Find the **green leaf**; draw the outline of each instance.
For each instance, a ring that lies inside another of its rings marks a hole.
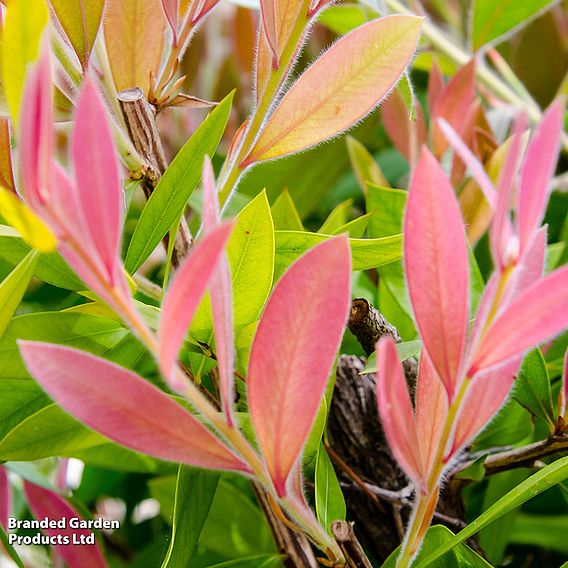
[[[475,444],[476,450],[495,447],[511,445],[522,441],[532,434],[533,430],[533,422],[530,418],[530,414],[514,400],[509,399],[489,424],[478,436],[475,440]]]
[[[328,406],[326,398],[323,398],[307,441],[302,456],[302,460],[305,465],[309,464],[317,457],[321,444],[322,438],[324,434],[328,415]]]
[[[316,460],[315,475],[315,495],[316,511],[317,517],[321,525],[331,534],[331,524],[336,520],[345,520],[346,514],[346,507],[344,498],[336,475],[331,461],[323,444],[320,444]]]
[[[488,509],[454,537],[440,546],[423,560],[418,563],[415,568],[425,568],[436,561],[453,548],[466,540],[497,519],[521,506],[525,502],[568,478],[568,456],[558,460],[542,469],[517,486]]]
[[[515,544],[529,546],[536,546],[543,549],[557,551],[565,557],[568,555],[568,539],[565,538],[568,533],[568,515],[531,515],[524,513],[520,513],[517,517],[511,535],[511,542]]]
[[[7,535],[4,530],[4,529],[0,524],[0,542],[9,556],[13,561],[19,568],[25,568],[23,563],[17,553],[13,546],[9,543]]]
[[[368,212],[374,211],[375,213],[369,225],[368,229],[370,237],[375,238],[385,237],[402,233],[402,223],[404,210],[406,199],[406,191],[382,187],[369,183],[368,188],[366,202]]]
[[[492,566],[465,544],[461,544],[455,548],[445,553],[431,568],[489,568]],[[414,562],[420,562],[420,567],[423,563],[423,559],[427,558],[441,547],[455,539],[455,535],[446,527],[440,525],[436,525],[429,528],[426,534],[423,546]],[[395,568],[396,560],[400,552],[399,546],[388,558],[381,568]]]
[[[540,13],[557,2],[553,0],[474,0],[473,6],[471,39],[474,51],[489,43],[499,43],[506,35],[515,30],[526,25]]]
[[[396,345],[397,352],[400,360],[403,361],[411,357],[415,357],[419,355],[422,348],[422,344],[421,340],[410,340],[412,341],[402,342]],[[373,352],[368,359],[364,370],[360,374],[362,375],[377,372],[376,356],[376,352]]]
[[[160,242],[185,208],[188,200],[200,180],[205,155],[213,156],[225,129],[231,108],[234,93],[230,92],[209,115],[180,150],[165,172],[144,208],[134,231],[126,256],[125,267],[131,274],[137,270]]]
[[[0,337],[1,337],[13,316],[23,297],[26,291],[34,270],[37,260],[39,254],[35,251],[31,251],[22,261],[0,284]]]
[[[304,229],[301,219],[288,189],[286,187],[280,194],[272,206],[271,211],[275,230],[292,230],[303,231]]]
[[[69,267],[63,259],[56,251],[52,253],[42,254],[39,258],[35,267],[34,274],[42,281],[57,287],[73,291],[84,290],[87,288]],[[15,266],[21,262],[29,253],[32,249],[20,238],[14,238],[10,236],[0,235],[0,258],[9,264]]]
[[[226,249],[232,275],[234,316],[234,324],[237,329],[249,325],[257,320],[269,295],[272,285],[274,266],[274,229],[266,193],[262,192],[245,207],[238,215]],[[213,328],[210,301],[208,296],[200,304],[191,326],[192,336],[209,344],[212,339]]]
[[[162,568],[181,568],[191,566],[191,559],[196,548],[204,525],[209,513],[219,481],[219,473],[205,470],[200,470],[186,466],[180,465],[177,478],[171,538],[167,552],[162,564]]]
[[[210,566],[209,568],[275,568],[283,566],[282,557],[278,555],[259,555],[246,558],[228,561]]]
[[[348,135],[346,138],[347,147],[352,166],[360,187],[365,195],[367,192],[368,182],[383,187],[388,187],[388,183],[380,167],[372,155],[360,141],[353,137]]]
[[[367,6],[350,4],[352,5],[344,5],[334,6],[322,12],[318,19],[319,23],[327,27],[333,32],[339,35],[343,35],[363,24],[371,17],[376,17],[376,12]]]
[[[57,17],[82,65],[85,67],[98,32],[102,16],[104,5],[104,0],[93,0],[77,2],[70,2],[67,0],[50,0],[51,5]]]
[[[370,220],[374,213],[372,212],[360,216],[352,220],[336,229],[332,234],[334,235],[338,235],[346,233],[352,238],[362,238],[364,234]]]
[[[545,361],[541,351],[537,348],[528,354],[525,358],[514,386],[511,397],[525,408],[533,415],[544,422],[551,433],[554,431],[556,415],[551,392],[550,381]]]
[[[42,33],[48,22],[48,12],[45,0],[12,0],[7,11],[2,32],[2,75],[4,90],[10,113],[15,123],[17,124],[21,99],[25,81],[27,65],[37,58]]]
[[[335,207],[330,213],[327,218],[318,230],[318,233],[327,234],[335,234],[335,231],[347,223],[348,215],[350,209],[353,203],[353,199],[348,199]]]
[[[475,460],[472,464],[465,469],[460,472],[455,476],[457,479],[461,479],[475,481],[481,481],[485,476],[485,466],[484,466],[487,456],[483,455]]]
[[[366,270],[387,264],[401,258],[402,250],[402,234],[378,239],[349,239],[352,255],[353,271]],[[276,244],[275,273],[280,276],[284,270],[305,252],[317,244],[331,237],[317,233],[293,231],[275,231]]]

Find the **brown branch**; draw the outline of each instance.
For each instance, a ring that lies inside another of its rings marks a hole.
[[[117,96],[130,137],[136,149],[144,160],[145,164],[141,170],[135,174],[136,178],[141,180],[143,190],[148,200],[168,165],[156,123],[155,110],[145,98],[141,88],[122,90]],[[175,268],[182,262],[187,255],[191,247],[192,239],[186,220],[182,217],[176,237],[172,255],[172,263]],[[169,234],[162,240],[167,251]]]
[[[533,468],[539,466],[538,462],[548,456],[561,452],[568,452],[568,435],[555,435],[545,440],[521,447],[494,453],[488,450],[489,455],[484,463],[485,471],[486,475],[492,475],[500,472],[522,467]],[[454,476],[469,467],[480,456],[467,456],[465,459],[460,461],[456,468],[452,470],[451,475]]]
[[[333,535],[345,556],[348,564],[351,568],[373,568],[363,549],[355,536],[352,525],[345,521],[334,521],[331,527]]]
[[[375,308],[364,298],[358,298],[352,301],[348,324],[349,329],[358,340],[367,356],[375,351],[376,342],[382,337],[386,335],[390,335],[396,343],[401,343],[402,340],[396,328],[388,322],[380,312]],[[403,362],[403,365],[407,379],[411,383],[415,383],[417,376],[417,361],[411,358]]]

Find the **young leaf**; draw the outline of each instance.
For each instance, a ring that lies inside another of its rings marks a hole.
[[[521,174],[521,183],[519,195],[518,218],[518,227],[521,251],[522,251],[536,228],[540,225],[548,199],[548,195],[551,178],[553,176],[557,160],[563,126],[564,112],[564,99],[557,99],[549,108],[533,135],[529,144]]]
[[[290,194],[286,187],[280,194],[274,203],[271,208],[271,213],[273,220],[275,230],[286,230],[303,231],[304,229],[301,219]]]
[[[105,4],[105,0],[81,0],[78,2],[70,2],[67,0],[50,0],[50,3],[78,58],[84,69],[88,66],[89,57],[99,30],[100,25]]]
[[[115,279],[122,279],[122,265],[118,261],[120,239],[122,228],[122,190],[118,167],[117,154],[107,118],[107,112],[92,80],[88,76],[84,82],[78,101],[72,140],[72,151],[77,192],[77,203],[81,210],[85,226],[82,231],[90,233],[92,243],[96,249],[110,279],[110,285],[116,285]],[[53,191],[61,191],[59,186]]]
[[[512,397],[529,411],[533,415],[545,422],[551,431],[554,429],[556,414],[553,403],[550,385],[550,380],[546,366],[546,363],[540,349],[535,349],[526,356],[521,368],[512,393]]]
[[[51,528],[43,529],[47,535],[56,537],[58,535],[66,536],[72,544],[74,536],[78,538],[89,536],[91,532],[86,529],[74,529],[69,526],[69,520],[73,518],[82,519],[81,515],[61,496],[55,492],[24,480],[24,490],[27,502],[32,513],[39,520],[46,518],[57,520],[64,518],[67,520],[65,528]],[[70,546],[62,544],[55,544],[54,548],[56,555],[63,559],[69,568],[106,568],[107,564],[102,554],[99,544],[95,541],[95,545],[83,546]]]
[[[249,409],[259,444],[277,492],[281,497],[287,493],[286,484],[293,466],[297,462],[315,419],[346,323],[350,304],[350,277],[351,267],[348,243],[346,237],[335,237],[315,247],[293,264],[276,286],[261,317],[251,349],[247,382]],[[310,337],[317,337],[317,341],[308,341]]]
[[[115,0],[109,2],[105,10],[103,22],[105,42],[113,78],[117,91],[138,87],[146,94],[149,88],[149,77],[150,71],[157,73],[160,63],[162,51],[165,20],[160,0]]]
[[[424,475],[416,422],[406,381],[394,342],[390,336],[385,336],[377,343],[377,399],[379,414],[385,435],[394,456],[402,469],[415,484],[421,485]]]
[[[316,461],[314,482],[315,484],[315,501],[317,518],[322,526],[331,534],[331,524],[336,520],[345,520],[346,514],[346,504],[332,463],[323,444],[320,444]]]
[[[223,250],[211,277],[210,292],[212,311],[214,325],[216,354],[219,373],[219,382],[222,405],[228,423],[232,425],[232,410],[234,395],[233,391],[235,363],[234,328],[232,281],[231,271],[226,254]],[[202,178],[204,191],[203,216],[203,227],[205,235],[212,233],[220,224],[220,211],[217,191],[212,164],[208,156],[205,159]]]
[[[491,367],[522,353],[529,348],[562,331],[568,324],[568,288],[566,284],[568,276],[568,266],[557,270],[533,284],[511,301],[507,308],[498,315],[485,334],[468,373],[470,377],[481,369]]]
[[[564,361],[562,376],[561,386],[559,395],[558,414],[562,418],[564,423],[568,426],[568,349],[565,354]]]
[[[177,45],[178,33],[179,9],[180,0],[162,0],[162,5],[164,13],[172,31],[173,35],[173,41],[174,45]]]
[[[413,16],[393,15],[367,23],[342,38],[320,57],[297,81],[285,95],[270,118],[246,161],[247,164],[288,155],[310,147],[339,134],[352,126],[373,110],[400,78],[413,54],[420,35],[421,19]]]
[[[351,163],[359,184],[364,194],[367,195],[367,184],[370,183],[384,187],[389,187],[389,184],[379,166],[372,155],[360,141],[348,135],[346,138],[347,147]]]
[[[219,481],[219,474],[215,472],[200,470],[181,465],[178,471],[175,494],[172,523],[172,532],[168,549],[160,568],[177,568],[181,566],[187,566],[197,548],[199,537],[206,522]]]
[[[248,467],[192,415],[161,391],[134,373],[124,368],[84,352],[67,347],[31,341],[19,341],[20,352],[30,372],[52,398],[75,417],[112,440],[135,450],[160,458],[206,468],[248,471]]]
[[[1,337],[13,316],[23,297],[33,274],[38,255],[36,251],[31,251],[25,258],[0,284],[0,337]]]
[[[225,129],[231,108],[233,93],[230,93],[209,115],[180,150],[163,175],[147,203],[139,219],[130,242],[125,261],[125,267],[131,273],[135,272],[152,252],[185,208],[188,200],[200,179],[203,162],[205,155],[213,156]]]
[[[480,530],[507,513],[519,507],[527,501],[568,478],[568,457],[564,457],[546,466],[521,483],[489,508],[453,538],[439,547],[416,565],[416,568],[424,568],[435,565],[435,561],[458,545],[470,538]]]
[[[193,247],[190,255],[178,269],[176,276],[171,285],[162,308],[162,312],[158,334],[159,342],[159,362],[165,379],[173,381],[172,370],[191,321],[213,272],[223,251],[232,229],[232,224],[223,224],[203,238]]]
[[[423,149],[418,165],[412,177],[407,203],[405,221],[404,260],[409,292],[417,324],[424,346],[440,378],[445,385],[451,399],[459,375],[464,354],[469,316],[468,303],[468,254],[460,210],[453,190],[439,164],[428,150]]]
[[[26,74],[26,66],[37,58],[42,33],[48,22],[48,12],[45,0],[12,0],[8,8],[2,32],[2,76],[5,95],[14,124],[18,123],[20,105]]]

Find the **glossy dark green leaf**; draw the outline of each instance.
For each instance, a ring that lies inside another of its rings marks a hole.
[[[200,180],[205,155],[213,156],[225,129],[231,108],[233,96],[232,91],[209,115],[180,150],[165,172],[144,208],[134,231],[126,256],[125,267],[131,273],[136,271],[157,246],[184,209],[189,198]]]
[[[200,470],[181,465],[178,472],[173,513],[172,531],[167,552],[162,564],[162,568],[178,568],[191,567],[191,559],[196,548],[204,525],[207,519],[219,481],[219,473],[205,470]]]
[[[331,534],[331,524],[336,520],[345,520],[346,514],[346,504],[332,463],[323,444],[320,444],[316,460],[315,473],[315,500],[317,517],[321,525]]]
[[[512,397],[525,408],[534,416],[546,423],[549,430],[552,433],[556,419],[554,406],[551,392],[550,381],[545,361],[540,349],[537,348],[528,354],[524,360],[512,392]]]

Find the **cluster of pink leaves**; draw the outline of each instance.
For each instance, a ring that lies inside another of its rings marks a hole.
[[[533,134],[524,153],[522,141],[524,120],[517,122],[496,188],[447,122],[440,121],[440,127],[475,175],[494,211],[490,235],[495,270],[486,287],[471,329],[469,323],[469,299],[468,252],[460,210],[452,187],[440,165],[427,149],[423,149],[411,181],[404,225],[404,253],[406,278],[418,330],[423,343],[414,411],[403,373],[392,340],[383,338],[378,344],[378,403],[385,432],[394,454],[405,472],[422,492],[431,493],[438,484],[451,459],[483,429],[505,401],[524,354],[528,349],[563,330],[568,324],[568,266],[542,277],[547,229],[540,228],[559,149],[563,118],[563,100],[557,100],[548,110]]]
[[[189,23],[193,26],[197,24],[218,4],[219,0],[194,0],[190,1],[186,14],[180,14],[180,0],[162,0],[162,4],[165,15],[173,34],[174,44],[177,44],[178,36],[180,32],[180,28],[184,27],[184,20],[187,19]]]
[[[98,295],[116,311],[155,356],[164,377],[173,390],[185,395],[209,423],[208,427],[176,401],[132,371],[80,350],[41,342],[19,341],[20,352],[31,374],[57,403],[84,423],[118,443],[153,456],[200,467],[238,471],[247,474],[259,474],[259,467],[240,452],[247,443],[233,444],[235,438],[222,440],[212,431],[234,432],[234,352],[231,275],[224,249],[234,224],[221,221],[211,163],[206,159],[203,175],[204,207],[202,234],[186,261],[180,266],[166,294],[156,338],[139,316],[132,301],[119,254],[123,202],[115,150],[109,129],[104,104],[93,81],[87,77],[78,97],[70,160],[75,175],[71,176],[55,160],[52,115],[52,84],[49,57],[45,49],[27,82],[20,135],[23,198],[57,235],[59,252]],[[247,384],[250,413],[260,449],[260,475],[267,473],[276,495],[296,499],[310,515],[301,492],[300,457],[314,421],[345,328],[350,304],[350,251],[346,236],[327,240],[304,255],[281,278],[268,301],[252,345]],[[225,416],[219,416],[213,407],[194,398],[177,360],[195,310],[209,286],[211,299],[222,403]],[[317,334],[318,342],[302,340]]]

